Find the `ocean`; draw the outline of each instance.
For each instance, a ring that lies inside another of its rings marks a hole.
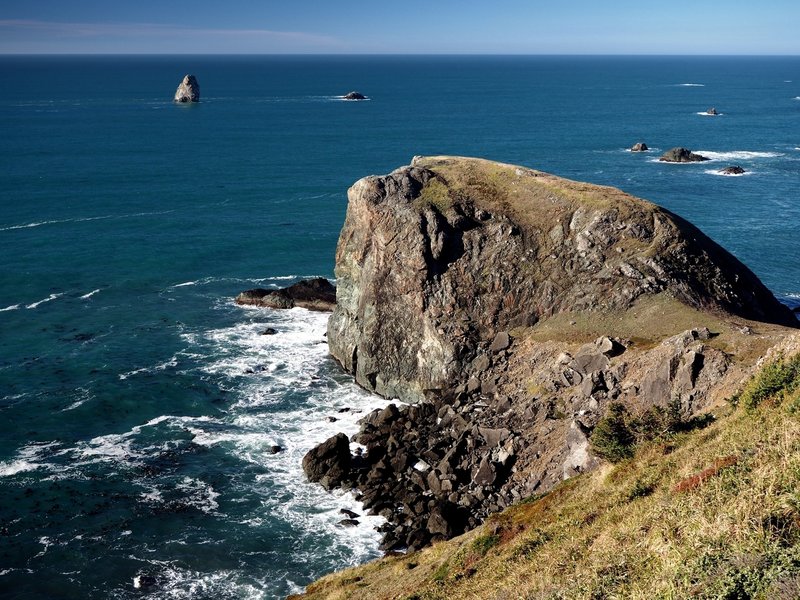
[[[332,277],[335,246],[346,208],[346,190],[356,179],[407,165],[414,155],[449,154],[478,156],[540,169],[563,177],[614,186],[657,203],[690,220],[743,261],[787,304],[800,305],[800,57],[16,57],[0,57],[0,558],[0,595],[5,598],[282,598],[325,573],[379,556],[378,517],[361,518],[359,527],[343,527],[341,509],[361,511],[353,496],[306,483],[300,464],[305,451],[337,432],[355,433],[359,417],[386,402],[359,389],[326,354],[326,313],[239,308],[232,298],[246,288],[283,286],[308,276]],[[172,95],[186,73],[195,74],[202,90],[199,105],[174,105]],[[656,157],[673,146],[684,146],[713,159],[699,164],[660,164]],[[717,170],[736,163],[747,171],[743,176],[721,176]],[[344,101],[339,97],[354,89],[368,95],[367,101]],[[652,149],[645,154],[627,151],[640,140]]]

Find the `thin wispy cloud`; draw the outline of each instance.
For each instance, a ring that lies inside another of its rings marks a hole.
[[[106,49],[111,39],[117,47],[133,52],[149,51],[153,52],[170,51],[201,52],[210,50],[233,52],[295,52],[303,50],[332,52],[346,50],[348,45],[335,37],[300,31],[286,31],[252,28],[247,29],[195,27],[152,23],[122,23],[56,22],[36,20],[0,19],[0,51],[26,51],[34,44],[41,45],[42,41],[48,39],[63,44],[73,42],[75,52],[91,52],[93,42]],[[147,44],[144,48],[140,47],[143,42]]]

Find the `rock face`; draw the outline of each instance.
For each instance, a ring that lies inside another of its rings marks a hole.
[[[492,512],[599,464],[591,449],[591,432],[614,401],[635,413],[655,407],[690,416],[731,393],[748,372],[733,355],[752,356],[797,320],[741,263],[677,215],[617,190],[569,181],[532,170],[477,159],[422,157],[388,175],[362,179],[350,189],[348,210],[336,253],[337,303],[328,325],[330,351],[365,388],[412,404],[391,404],[366,416],[355,438],[367,451],[346,458],[347,437],[327,441],[303,460],[307,475],[327,486],[356,487],[367,511],[386,517],[384,548],[417,548],[476,526]],[[745,319],[760,319],[758,337],[742,324]]]
[[[719,173],[726,175],[741,175],[747,172],[743,168],[737,165],[732,166],[728,166],[720,170]]]
[[[363,178],[350,189],[348,210],[336,254],[337,305],[327,327],[331,354],[365,387],[385,396],[412,402],[424,398],[426,390],[444,390],[452,381],[463,380],[483,341],[491,341],[498,332],[535,324],[538,320],[565,311],[625,310],[642,297],[668,292],[690,307],[717,307],[747,318],[790,323],[791,315],[744,265],[684,220],[663,209],[613,189],[572,182],[532,170],[473,159],[441,157],[421,159],[386,176]]]
[[[352,91],[343,96],[343,99],[348,100],[367,100],[366,96],[356,91]]]
[[[320,311],[332,311],[336,302],[336,289],[326,278],[315,278],[313,279],[303,280],[289,287],[276,290],[257,288],[240,293],[235,300],[236,304],[281,309],[297,307]],[[266,334],[275,333],[275,331],[266,330]]]
[[[187,74],[177,88],[174,98],[175,102],[180,103],[199,102],[200,98],[200,91],[198,82],[194,75]]]
[[[631,147],[630,151],[633,152],[645,152],[649,150],[648,146],[643,142],[638,142]]]
[[[669,150],[660,157],[658,161],[669,162],[697,162],[710,160],[706,157],[698,154],[696,154],[685,148],[677,147]]]

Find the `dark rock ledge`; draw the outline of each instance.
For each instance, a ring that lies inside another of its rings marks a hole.
[[[319,311],[332,311],[336,303],[336,288],[326,278],[315,278],[301,281],[289,287],[273,290],[258,288],[245,291],[236,296],[235,303],[242,305],[250,305],[278,309],[286,309],[298,307]]]

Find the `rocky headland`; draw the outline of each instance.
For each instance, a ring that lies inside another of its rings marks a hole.
[[[303,464],[308,476],[328,487],[357,488],[366,509],[386,517],[384,549],[417,548],[475,527],[489,515],[599,464],[590,442],[593,431],[612,405],[621,405],[633,414],[655,412],[687,420],[725,401],[751,372],[760,357],[794,331],[798,321],[744,265],[690,224],[667,210],[614,189],[571,181],[529,169],[477,159],[450,157],[416,157],[411,164],[384,176],[366,177],[353,185],[336,255],[337,303],[327,328],[331,354],[366,388],[397,402],[364,418],[361,431],[350,440],[341,433],[310,452]],[[359,442],[361,449],[351,456],[349,442]]]

